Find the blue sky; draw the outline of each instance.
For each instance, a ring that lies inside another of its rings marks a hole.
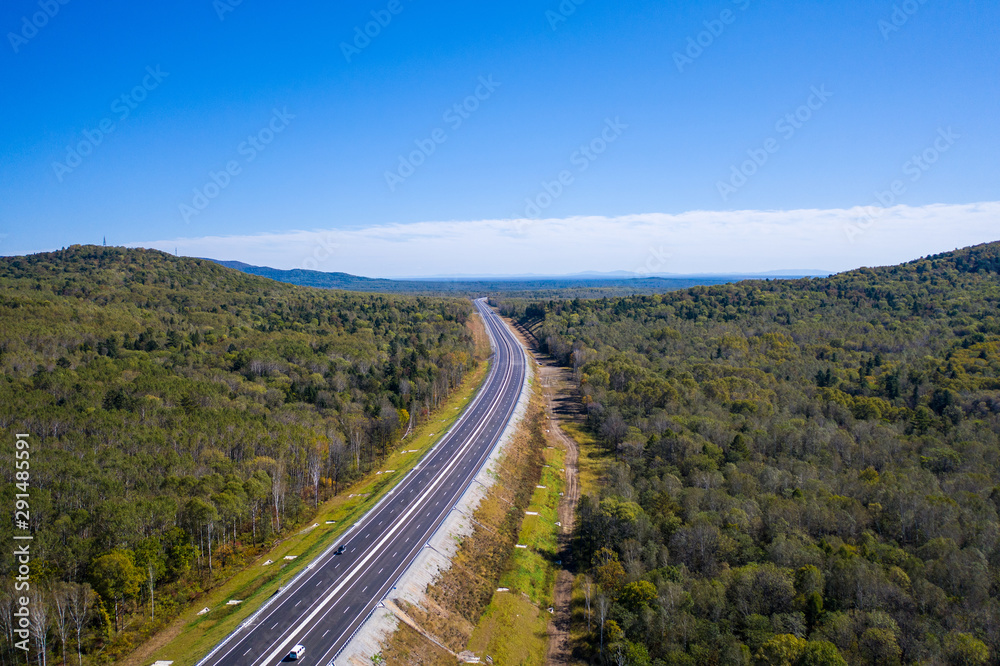
[[[933,0],[781,3],[756,0],[677,2],[574,0],[496,3],[492,6],[413,0],[283,4],[256,0],[196,0],[161,7],[152,3],[13,0],[0,8],[0,254],[20,254],[80,243],[140,245],[287,268],[304,267],[383,276],[632,270],[667,272],[817,268],[835,270],[905,258],[999,238],[995,202],[1000,175],[1000,5],[982,0]]]

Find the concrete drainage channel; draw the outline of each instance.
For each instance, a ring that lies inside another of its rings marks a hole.
[[[511,418],[483,466],[451,512],[418,555],[337,656],[329,666],[370,666],[374,655],[380,652],[384,643],[396,630],[403,619],[397,614],[400,601],[420,605],[429,586],[436,582],[442,572],[451,567],[451,561],[464,539],[473,533],[472,516],[496,480],[495,466],[500,459],[507,444],[516,431],[527,410],[531,394],[529,388],[534,373],[530,362],[526,362],[526,372],[519,399]]]

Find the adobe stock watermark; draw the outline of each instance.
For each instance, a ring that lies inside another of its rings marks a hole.
[[[516,234],[523,234],[527,225],[541,217],[542,213],[564,194],[567,188],[576,181],[573,169],[562,169],[552,181],[543,180],[540,184],[540,189],[535,195],[525,198],[525,208],[512,218]],[[580,145],[569,157],[570,164],[577,174],[585,172],[623,133],[629,126],[616,116],[613,120],[608,118],[599,134],[586,143]]]
[[[30,470],[31,452],[30,435],[25,433],[15,435],[15,456],[13,477],[15,481],[14,486],[13,525],[15,529],[13,555],[14,591],[20,594],[14,597],[14,608],[12,614],[11,633],[21,640],[13,642],[16,648],[28,652],[32,621],[30,592],[31,588],[31,543],[34,537],[30,530],[30,495],[31,477]]]
[[[383,175],[391,193],[408,178],[434,154],[439,146],[447,141],[449,137],[448,132],[443,128],[439,127],[431,131],[428,138],[414,140],[416,148],[405,155],[399,154],[397,168],[393,171],[386,170]],[[486,77],[480,76],[474,92],[444,111],[442,119],[452,131],[458,130],[485,101],[489,99],[501,85],[490,75]]]
[[[361,26],[355,26],[353,37],[350,43],[342,41],[339,46],[343,55],[348,63],[355,57],[371,45],[372,41],[382,34],[383,30],[389,26],[395,16],[399,15],[405,8],[401,0],[389,0],[385,8],[371,11],[372,20],[365,23]]]
[[[84,159],[94,153],[107,137],[115,131],[118,123],[125,121],[140,104],[145,101],[150,93],[158,88],[170,74],[161,70],[159,64],[155,68],[146,66],[146,74],[139,85],[115,98],[110,105],[111,116],[101,119],[93,129],[87,127],[81,131],[82,139],[75,144],[67,145],[65,159],[61,161],[54,161],[51,166],[57,179],[61,184],[66,176],[82,164]]]
[[[245,165],[254,161],[278,135],[286,129],[295,115],[288,112],[287,107],[283,107],[282,110],[273,109],[271,118],[260,130],[250,135],[236,147],[236,153],[243,159],[230,159],[220,171],[209,171],[209,179],[200,187],[194,188],[190,204],[180,202],[179,209],[181,217],[185,223],[190,223],[192,217],[197,216],[207,208],[212,200],[216,199],[231,183],[233,178],[241,174]]]
[[[804,103],[791,112],[786,114],[775,123],[774,128],[781,138],[770,137],[765,140],[761,147],[747,149],[748,159],[738,165],[732,165],[728,181],[717,181],[716,187],[723,201],[728,201],[731,196],[739,191],[781,148],[781,140],[787,141],[793,138],[797,132],[805,126],[833,95],[824,85],[812,86],[808,97]]]
[[[8,31],[7,37],[15,54],[19,53],[20,49],[38,34],[59,12],[62,6],[68,4],[71,0],[39,0],[38,6],[41,10],[28,15],[22,16],[20,29],[16,32]]]
[[[877,26],[885,41],[889,41],[891,36],[902,29],[912,16],[918,13],[922,6],[928,2],[928,0],[905,0],[898,4],[893,4],[892,11],[888,18],[879,20]]]
[[[876,190],[874,194],[875,204],[862,208],[863,212],[854,223],[845,225],[844,230],[849,242],[853,243],[873,226],[908,190],[908,183],[916,183],[950,150],[961,136],[950,127],[937,129],[937,135],[928,147],[910,157],[901,167],[902,177],[894,179],[885,190]]]
[[[685,50],[673,52],[673,59],[679,73],[683,73],[686,67],[693,64],[708,49],[720,38],[729,26],[736,22],[738,15],[734,10],[727,8],[721,11],[717,18],[703,21],[704,30],[699,31],[696,35],[688,37]],[[741,12],[749,8],[752,0],[730,0]]]
[[[236,8],[242,4],[243,0],[213,0],[213,7],[220,21],[224,21],[227,14],[232,13]]]
[[[650,246],[645,263],[635,268],[634,272],[644,277],[648,277],[656,273],[663,272],[673,255],[662,246],[654,248]]]
[[[566,22],[570,17],[576,13],[578,7],[583,4],[587,0],[562,0],[555,10],[546,10],[545,17],[548,21],[553,31],[557,30],[560,24]]]
[[[334,256],[339,245],[336,241],[335,235],[331,232],[327,232],[317,239],[311,255],[302,260],[300,265],[303,270],[318,270],[319,266]]]

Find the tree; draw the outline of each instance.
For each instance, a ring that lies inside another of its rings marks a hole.
[[[770,639],[760,648],[755,656],[755,665],[760,666],[796,666],[797,662],[807,647],[807,641],[790,634],[780,634]]]
[[[603,548],[594,555],[593,577],[604,592],[613,595],[617,595],[619,589],[624,582],[626,575],[624,569],[618,560],[617,553],[607,548]]]
[[[257,517],[269,496],[272,484],[269,476],[264,470],[258,469],[244,483],[244,489],[249,505],[251,517],[252,534],[253,542],[256,543],[257,539]]]
[[[343,440],[339,434],[333,432],[328,441],[327,458],[328,476],[333,482],[335,495],[339,493],[339,484],[349,466],[350,458]]]
[[[866,663],[877,666],[898,664],[901,652],[894,634],[890,629],[873,627],[864,631],[859,640],[859,646]]]
[[[176,580],[186,573],[190,569],[196,555],[196,551],[191,543],[190,534],[183,529],[175,526],[166,532],[163,537],[162,546],[166,557],[164,561],[166,574],[170,580]]]
[[[836,646],[827,641],[819,640],[809,641],[795,666],[848,666],[847,662],[842,656]]]
[[[318,509],[319,499],[319,486],[321,477],[321,473],[323,468],[321,454],[317,444],[309,447],[308,454],[308,472],[313,485],[314,505]]]
[[[609,598],[602,594],[598,596],[597,603],[600,626],[600,654],[603,654],[605,625],[607,621],[608,613],[610,606]]]
[[[212,527],[219,519],[219,515],[215,506],[211,503],[198,497],[193,497],[186,504],[183,512],[185,521],[191,532],[197,532],[199,539],[199,556],[200,558],[207,544],[209,572],[213,571],[212,560]]]
[[[46,594],[36,588],[32,588],[30,595],[30,606],[29,629],[36,651],[37,663],[43,666],[47,665],[47,638],[51,623],[50,610]]]
[[[617,411],[608,414],[601,427],[601,434],[609,449],[616,450],[628,433],[628,425]]]
[[[71,583],[68,588],[67,610],[75,632],[77,644],[79,665],[82,664],[82,639],[83,631],[92,617],[94,606],[94,591],[88,583],[79,584]]]
[[[71,584],[59,582],[53,585],[50,591],[50,597],[53,614],[53,622],[59,638],[63,665],[66,665],[66,645],[71,622],[70,609]]]
[[[135,556],[136,565],[143,574],[148,587],[150,606],[150,620],[155,619],[155,610],[154,593],[155,585],[165,574],[167,570],[166,560],[163,554],[159,537],[147,537],[136,547]]]
[[[276,465],[272,477],[271,495],[274,509],[275,531],[280,533],[281,527],[281,516],[285,501],[286,486],[286,469],[284,459],[281,459]]]
[[[933,414],[926,406],[919,406],[916,410],[912,418],[911,423],[915,431],[919,434],[925,434],[933,424]]]
[[[981,641],[968,633],[954,632],[947,635],[944,642],[945,650],[949,663],[955,666],[981,666],[989,663],[990,653],[988,647]]]
[[[135,565],[133,552],[125,550],[116,550],[94,560],[91,567],[91,578],[94,584],[94,588],[103,599],[111,601],[114,605],[115,625],[115,630],[120,632],[120,623],[124,602],[137,596],[145,576]]]
[[[619,602],[633,612],[638,613],[653,604],[657,597],[657,593],[656,586],[648,581],[642,580],[633,582],[624,586],[619,597]]]

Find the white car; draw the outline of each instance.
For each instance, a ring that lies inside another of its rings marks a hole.
[[[305,647],[301,644],[296,644],[292,649],[288,655],[286,659],[293,660],[297,660],[304,655]]]

